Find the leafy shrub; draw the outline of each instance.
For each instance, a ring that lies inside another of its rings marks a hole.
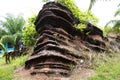
[[[82,22],[84,22],[76,26],[76,28],[80,29],[81,31],[85,26],[86,28],[85,24],[82,24],[85,22],[90,22],[94,24],[97,24],[98,20],[98,18],[90,12],[88,11],[84,12],[79,9],[75,4],[73,0],[55,0],[55,1],[64,5],[70,9],[73,13],[76,18],[77,18]],[[25,45],[29,45],[30,46],[34,45],[38,36],[38,34],[36,32],[34,22],[36,18],[36,17],[34,14],[32,17],[28,18],[28,23],[27,23],[25,28],[22,30],[23,34],[22,40]]]
[[[72,12],[74,16],[80,20],[80,22],[83,22],[77,25],[75,25],[76,28],[82,31],[84,27],[85,28],[86,27],[85,22],[89,22],[95,25],[97,24],[99,20],[98,19],[94,14],[91,13],[93,12],[87,11],[84,12],[79,9],[74,2],[74,0],[56,0],[54,1],[62,4],[69,8]]]
[[[98,18],[93,14],[89,11],[85,11],[85,12],[82,11],[75,5],[74,0],[55,0],[55,1],[64,5],[70,9],[76,18],[77,18],[83,22],[85,21],[86,22],[90,22],[94,24],[96,24],[98,22]]]
[[[80,24],[75,26],[77,28],[81,30],[87,26],[83,23],[88,22],[89,22],[95,25],[97,24],[99,20],[98,19],[91,11],[85,11],[85,12],[80,10],[76,5],[74,2],[74,0],[54,0],[55,2],[60,3],[64,5],[71,10],[74,16],[80,20],[80,22],[83,22],[81,23]],[[44,2],[48,2],[52,0],[50,0],[41,0]]]
[[[22,30],[23,34],[22,40],[25,45],[31,46],[35,44],[36,40],[38,35],[35,29],[34,20],[35,22],[36,16],[35,15],[29,18],[28,19],[28,23],[27,23],[25,28]]]

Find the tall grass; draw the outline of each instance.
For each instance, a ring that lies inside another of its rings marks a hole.
[[[12,60],[10,64],[5,64],[5,59],[3,58],[0,59],[0,80],[14,80],[14,69],[17,67],[24,65],[24,63],[26,59],[28,56],[27,54],[26,56],[22,56],[17,58],[14,60]]]
[[[108,57],[108,53],[104,53],[106,54],[99,54],[99,57],[97,57],[94,63],[93,69],[96,71],[96,75],[88,79],[91,80],[119,80],[118,77],[119,79],[120,71],[120,54],[119,53],[117,54],[114,53],[114,55],[110,57]]]
[[[120,29],[117,27],[106,26],[106,28],[105,26],[103,30],[104,34],[106,34],[112,33],[116,34],[120,33]]]
[[[4,67],[0,68],[0,80],[13,80],[14,71],[12,67],[10,66],[6,66],[8,67]]]
[[[18,58],[16,58],[16,59],[11,61],[11,66],[16,67],[18,67],[24,65],[24,63],[26,59],[28,56],[29,55],[24,55],[26,56],[22,56]]]

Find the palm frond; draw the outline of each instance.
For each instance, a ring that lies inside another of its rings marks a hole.
[[[1,43],[5,44],[9,42],[10,43],[14,45],[15,44],[14,39],[16,38],[12,35],[5,35],[1,37]]]
[[[16,23],[14,27],[16,31],[17,33],[17,31],[21,31],[22,33],[22,30],[25,24],[25,21],[22,16],[20,16],[20,15],[16,17],[15,20],[16,22],[14,23]]]
[[[111,26],[112,31],[119,33],[120,31],[120,20],[112,20],[108,22],[105,26],[106,27],[110,24],[112,24],[112,28]]]
[[[115,32],[116,32],[120,33],[120,20],[116,22],[113,27]]]
[[[106,23],[105,27],[106,27],[110,24],[115,24],[117,20],[110,20],[110,21]]]
[[[0,38],[4,35],[8,34],[7,33],[6,29],[5,28],[1,28],[0,31]]]
[[[22,36],[22,30],[25,24],[25,20],[24,19],[21,15],[15,16],[11,14],[7,14],[5,18],[4,16],[5,20],[6,21],[2,21],[2,26],[6,29],[4,30],[2,30],[1,28],[0,33],[1,42],[4,44],[8,43],[8,42],[12,44],[12,45],[16,45],[21,38]],[[4,36],[3,34],[4,32]],[[6,34],[5,32],[6,31]]]
[[[90,0],[90,4],[88,10],[89,12],[91,10],[96,1],[97,0]]]
[[[9,14],[8,13],[6,17],[4,17],[6,21],[3,21],[2,23],[3,27],[5,27],[9,33],[10,34],[11,32],[11,34],[15,33],[14,27],[15,21],[13,15]]]
[[[20,32],[16,32],[18,33],[14,34],[14,42],[16,42],[20,40],[22,36],[22,33]]]
[[[2,49],[3,51],[7,51],[6,50],[5,46],[1,43],[0,44],[0,49]]]
[[[120,15],[120,2],[117,7],[118,7],[117,11],[116,11],[114,16],[116,16]]]
[[[7,16],[5,18],[6,21],[3,21],[2,23],[3,27],[5,27],[9,33],[10,34],[14,34],[18,31],[21,31],[22,33],[22,29],[24,26],[25,22],[24,18],[20,15],[19,15],[16,17],[10,14],[7,14]]]
[[[120,15],[120,7],[115,13],[114,17],[115,16],[116,16]]]
[[[117,20],[115,24],[114,23],[114,27],[119,27],[120,29],[120,20]]]

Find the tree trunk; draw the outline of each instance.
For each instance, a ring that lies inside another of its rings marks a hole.
[[[16,43],[14,47],[15,47],[14,50],[15,51],[17,51],[18,53],[15,54],[15,56],[19,56],[19,52],[21,52],[19,50],[19,42],[17,40]]]

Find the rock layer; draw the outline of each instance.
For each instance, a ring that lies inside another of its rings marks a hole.
[[[43,73],[48,74],[59,74],[65,76],[69,75],[77,64],[80,64],[81,61],[79,60],[84,60],[85,58],[83,54],[83,50],[87,50],[87,51],[91,50],[98,51],[104,51],[105,49],[105,44],[103,38],[103,32],[98,28],[90,23],[85,23],[86,25],[86,27],[82,32],[74,27],[74,25],[80,23],[80,21],[76,18],[75,18],[70,10],[66,7],[58,3],[50,2],[46,4],[45,4],[42,9],[39,13],[36,19],[35,23],[36,27],[36,31],[39,33],[39,37],[35,45],[34,50],[34,51],[29,57],[25,63],[25,68],[30,70],[31,72],[31,74]]]

